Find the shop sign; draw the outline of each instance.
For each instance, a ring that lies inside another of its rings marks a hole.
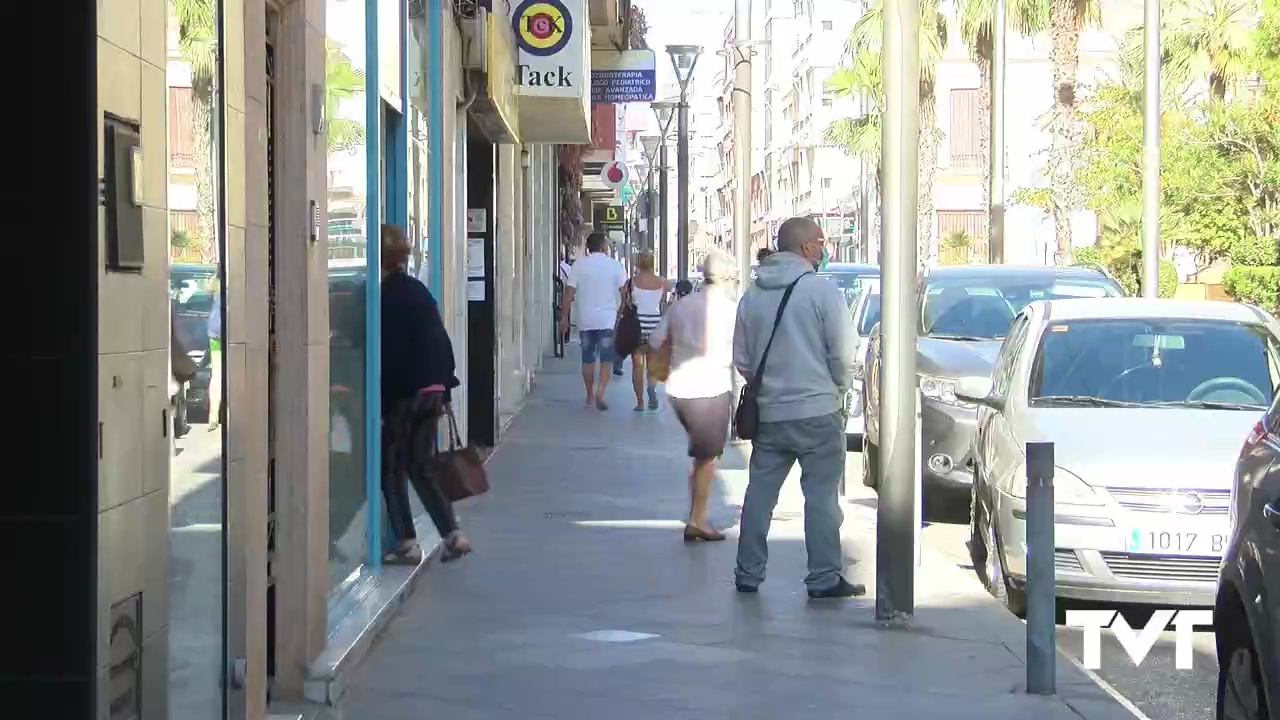
[[[505,21],[490,14],[488,27],[487,90],[495,110],[513,140],[518,142],[517,84],[516,77],[516,53],[510,30]]]
[[[625,229],[625,210],[623,205],[596,205],[595,229],[607,231],[620,231]]]
[[[578,31],[574,8],[581,17],[582,0],[523,0],[513,9],[511,20],[518,51],[515,80],[519,87],[519,94],[546,97],[580,98],[583,94],[583,38],[574,36]]]
[[[656,96],[656,59],[653,49],[643,49],[620,52],[603,51],[592,53],[591,88],[591,102],[596,103],[622,104],[654,101]]]

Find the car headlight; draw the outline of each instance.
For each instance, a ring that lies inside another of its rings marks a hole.
[[[924,374],[918,374],[920,391],[923,397],[956,407],[967,408],[974,408],[973,404],[959,400],[956,396],[956,380],[949,378],[945,378]]]
[[[1053,483],[1055,504],[1083,505],[1088,506],[1100,506],[1104,504],[1102,499],[1091,486],[1078,476],[1063,467],[1055,466],[1054,471]],[[1019,475],[1012,484],[1012,495],[1017,498],[1026,499],[1026,476],[1025,465],[1021,465],[1019,471]]]
[[[852,364],[851,373],[852,379],[860,381],[864,378],[865,372],[865,364],[861,361],[856,361]]]

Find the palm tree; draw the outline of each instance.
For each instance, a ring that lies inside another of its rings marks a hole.
[[[344,151],[352,152],[365,145],[366,129],[362,120],[356,120],[338,117],[338,107],[341,101],[351,98],[365,91],[365,78],[363,72],[356,70],[351,61],[338,46],[330,41],[326,41],[325,115],[327,128],[327,148],[329,153]]]
[[[918,89],[920,121],[917,246],[918,257],[922,260],[933,253],[934,210],[932,193],[940,134],[937,128],[935,89],[937,65],[945,49],[947,33],[946,20],[939,10],[938,0],[920,0],[920,80]],[[856,70],[856,64],[875,63],[877,67],[874,73],[879,74],[878,66],[883,44],[883,0],[870,0],[866,11],[853,27],[847,45],[851,61],[846,67],[856,72],[871,73],[870,69]],[[874,84],[883,92],[882,75]],[[875,114],[875,129],[879,129],[879,110]],[[864,133],[869,131],[869,118],[861,129]],[[882,105],[877,102],[872,106],[878,108]]]
[[[979,92],[979,156],[988,159],[993,151],[991,144],[992,61],[994,56],[994,42],[995,0],[961,0],[958,10],[959,32],[968,49],[970,57],[979,68],[980,85]],[[1048,27],[1049,4],[1044,0],[1013,0],[1006,7],[1006,27],[1008,32],[1034,36]],[[989,212],[991,183],[989,162],[983,166],[983,212]]]
[[[837,98],[860,98],[860,116],[836,120],[824,130],[824,143],[841,149],[846,156],[863,161],[871,167],[874,186],[874,198],[880,198],[881,182],[881,115],[883,104],[883,83],[880,56],[863,51],[853,56],[848,64],[838,67],[824,84],[825,90]],[[870,233],[875,233],[875,213],[868,213],[871,217],[864,218]]]
[[[189,66],[193,101],[193,150],[195,167],[198,227],[198,243],[210,247],[215,237],[212,118],[218,58],[215,7],[216,0],[171,0],[171,8],[178,25],[178,50]]]
[[[1054,221],[1058,264],[1071,263],[1072,241],[1070,219],[1070,211],[1079,206],[1078,190],[1074,179],[1082,130],[1077,116],[1076,97],[1079,56],[1079,37],[1085,27],[1097,24],[1100,19],[1099,0],[1049,0],[1049,26],[1052,42],[1050,57],[1053,74],[1053,108],[1050,125],[1052,134],[1049,168],[1052,198],[1051,208]]]
[[[1176,4],[1165,17],[1162,30],[1162,75],[1167,75],[1171,83],[1179,84],[1198,79],[1207,81],[1210,99],[1220,102],[1225,100],[1228,89],[1250,74],[1253,68],[1253,50],[1254,4],[1248,0],[1177,0]],[[1142,69],[1144,47],[1141,26],[1127,32],[1123,58],[1124,66]]]

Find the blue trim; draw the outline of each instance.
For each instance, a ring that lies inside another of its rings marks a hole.
[[[367,566],[375,572],[381,568],[382,552],[380,485],[381,466],[380,341],[380,302],[381,150],[382,104],[379,75],[378,30],[378,0],[365,0],[365,12],[366,176],[366,252],[364,405],[365,482],[367,505]]]
[[[443,240],[443,202],[442,185],[444,181],[442,135],[444,119],[442,97],[443,82],[435,79],[444,77],[441,49],[443,38],[444,13],[441,0],[428,0],[426,18],[428,26],[427,39],[427,65],[425,77],[429,79],[427,83],[429,112],[427,118],[428,148],[428,252],[430,288],[442,304],[450,301],[441,296],[441,259]]]

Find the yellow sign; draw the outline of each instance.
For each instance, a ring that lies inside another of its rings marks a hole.
[[[530,54],[544,57],[555,54],[565,47],[573,33],[572,17],[563,3],[558,0],[525,0],[515,9],[513,25],[521,48]]]
[[[611,223],[622,222],[622,219],[620,215],[620,208],[613,206],[607,206],[605,209],[605,216],[604,221],[607,223]]]
[[[508,142],[519,142],[517,102],[518,102],[516,73],[517,57],[510,26],[504,18],[490,13],[488,27],[487,90],[496,111],[509,135]]]

